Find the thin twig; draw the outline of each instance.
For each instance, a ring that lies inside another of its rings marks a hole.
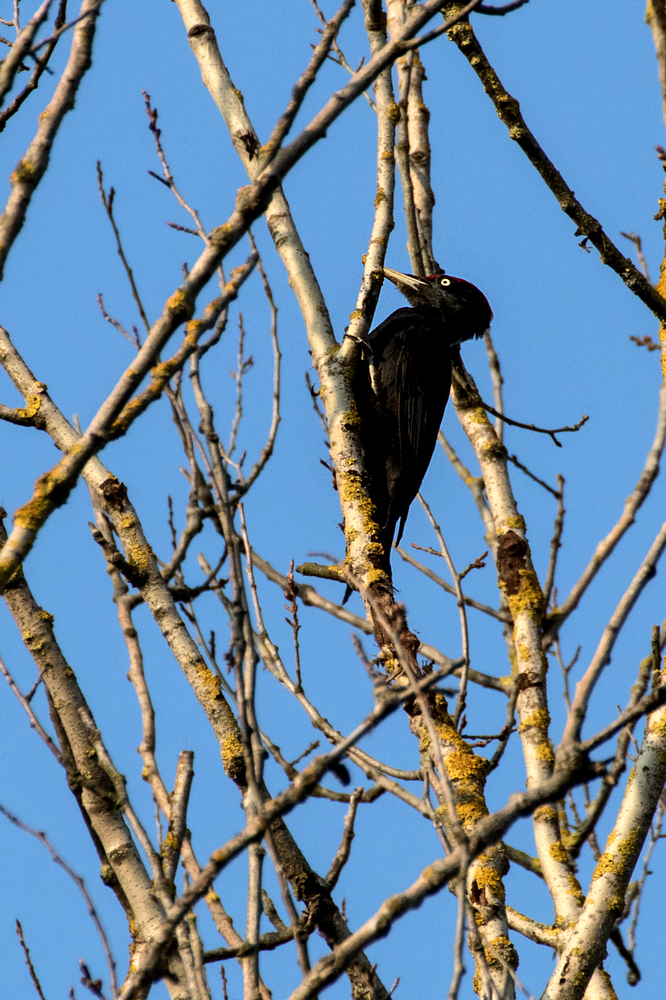
[[[465,887],[464,880],[459,877],[457,887],[457,908],[456,929],[453,946],[454,966],[450,985],[447,996],[447,1000],[456,1000],[462,983],[462,979],[466,972],[463,956],[466,906]]]
[[[513,1],[499,7],[495,7],[484,3],[479,4],[475,9],[476,12],[491,15],[504,15],[514,11],[525,5],[530,0],[511,0]]]
[[[175,224],[167,223],[174,228],[193,233],[201,237],[202,241],[207,242],[207,237],[197,211],[191,207],[177,189],[174,178],[169,167],[161,142],[161,130],[157,127],[158,113],[157,109],[152,107],[150,101],[150,95],[142,89],[146,113],[149,118],[149,128],[154,137],[157,153],[164,172],[164,178],[163,182],[173,193],[181,207],[186,210],[195,223],[196,231],[186,229]],[[147,171],[158,180],[163,180],[151,171]]]
[[[438,433],[438,441],[447,458],[462,481],[470,489],[485,529],[485,537],[494,554],[497,546],[497,540],[494,519],[484,492],[485,484],[482,476],[474,476],[461,460],[452,446],[441,430]]]
[[[100,1000],[106,1000],[102,991],[102,981],[94,979],[87,965],[83,959],[79,959],[79,965],[81,973],[80,982],[86,989]]]
[[[78,16],[71,21],[56,28],[52,34],[35,45],[30,50],[30,54],[35,55],[41,48],[56,42],[63,33],[69,30],[83,20],[88,17],[94,16],[94,12],[88,11]]]
[[[297,948],[298,964],[304,978],[311,968],[307,944],[308,940],[308,934],[303,925],[303,921],[296,909],[283,868],[280,862],[272,831],[268,830],[265,839],[279,884],[281,896],[290,921],[290,930]]]
[[[557,512],[554,524],[554,530],[550,545],[550,556],[544,589],[544,607],[548,608],[553,590],[556,570],[558,553],[561,546],[561,540],[564,524],[565,509],[564,504],[564,487],[565,481],[563,476],[558,473],[557,478],[558,491],[557,496]]]
[[[620,235],[633,243],[636,249],[637,257],[642,271],[647,280],[651,282],[647,261],[643,253],[641,236],[633,232],[627,233],[621,230]]]
[[[579,741],[581,728],[585,717],[592,692],[603,670],[610,661],[611,652],[623,624],[646,585],[655,575],[656,566],[666,546],[666,523],[665,521],[629,586],[623,595],[605,629],[591,662],[584,675],[576,686],[576,691],[571,711],[563,736],[563,743],[573,740]]]
[[[302,685],[300,651],[298,635],[301,627],[298,621],[298,607],[296,599],[298,592],[295,587],[294,576],[294,561],[292,558],[287,579],[288,588],[285,591],[285,597],[291,602],[286,608],[291,614],[291,619],[287,618],[285,619],[288,625],[292,628],[295,659],[296,683],[296,691],[299,692],[303,691]]]
[[[107,194],[104,187],[103,172],[101,166],[101,161],[97,160],[97,171],[98,187],[102,203],[112,228],[116,242],[117,251],[122,263],[129,281],[132,294],[147,333],[150,333],[150,325],[141,300],[134,278],[133,272],[125,255],[119,231],[116,224],[113,210],[115,195],[115,191],[112,186]]]
[[[305,381],[312,400],[314,409],[321,424],[325,435],[328,436],[329,431],[325,415],[323,411],[320,407],[318,401],[319,392],[314,388],[308,370],[305,373]]]
[[[462,642],[462,653],[464,661],[455,711],[453,715],[453,727],[458,729],[466,706],[467,685],[470,661],[469,632],[465,604],[465,596],[462,590],[461,579],[456,570],[447,547],[441,530],[423,496],[420,492],[417,497],[427,515],[439,543],[442,555],[446,562],[452,577],[456,593],[459,611]]]
[[[663,837],[662,830],[666,808],[661,796],[656,816],[651,828],[650,842],[644,860],[642,873],[638,883],[634,904],[632,917],[627,936],[629,950],[633,958],[636,946],[636,930],[640,912],[640,905],[647,878],[650,873],[649,866],[652,855],[659,840]]]
[[[89,915],[93,921],[101,941],[106,958],[109,971],[112,996],[114,1000],[117,995],[117,988],[115,963],[109,942],[100,919],[93,902],[88,892],[84,879],[73,870],[55,850],[44,832],[33,829],[0,804],[0,812],[15,826],[34,837],[41,843],[51,856],[54,862],[60,866],[72,879],[81,893],[87,906]]]
[[[8,120],[16,114],[27,98],[37,87],[40,79],[44,72],[51,72],[47,65],[57,44],[58,37],[48,43],[47,51],[39,59],[35,58],[35,65],[29,81],[22,91],[18,93],[7,107],[0,114],[0,131],[3,131]],[[67,0],[60,0],[59,8],[54,23],[56,30],[64,23],[66,15]]]
[[[541,486],[550,493],[557,498],[559,492],[534,474],[524,465],[519,461],[515,455],[507,455],[508,460],[514,464],[518,468],[522,471],[530,478]]]
[[[663,644],[660,626],[654,625],[652,629],[651,639],[652,673],[651,679],[653,688],[657,687],[659,683],[661,670],[661,652],[663,648]]]
[[[28,698],[22,694],[5,664],[0,656],[0,669],[8,684],[26,713],[29,719],[31,728],[35,730],[52,753],[58,763],[64,766],[64,759],[62,753],[42,726],[33,711]]]
[[[403,560],[413,566],[451,595],[457,596],[455,587],[443,580],[428,567],[419,561],[401,546],[394,547]],[[498,610],[479,602],[464,594],[464,603],[469,607],[474,608],[488,615],[505,624],[509,624],[511,620],[509,612],[502,609]]]
[[[486,348],[493,389],[493,396],[496,410],[499,414],[503,414],[504,410],[503,399],[503,386],[504,380],[502,376],[499,360],[489,330],[484,333],[484,340]],[[502,416],[498,416],[495,426],[495,432],[500,443],[503,444],[503,433],[504,429]]]
[[[9,54],[0,64],[0,105],[13,85],[15,77],[23,63],[24,58],[30,50],[34,38],[41,25],[47,18],[52,0],[44,0],[44,1],[23,29],[19,30],[17,18],[14,23],[17,31],[17,38],[11,46]]]
[[[239,497],[248,492],[267,464],[273,453],[279,425],[281,421],[280,405],[281,401],[281,354],[279,345],[277,317],[278,311],[273,297],[272,290],[263,266],[253,235],[249,232],[249,237],[253,252],[256,256],[258,269],[269,306],[271,317],[270,334],[273,352],[273,389],[271,423],[266,441],[257,460],[254,464],[248,476],[236,485],[236,496]]]
[[[414,275],[421,276],[425,274],[414,199],[414,193],[410,168],[409,151],[408,106],[413,54],[408,52],[403,59],[398,60],[399,94],[398,106],[400,110],[400,118],[398,122],[396,151],[403,196],[403,204],[407,233],[407,246]]]
[[[230,373],[236,384],[236,404],[231,429],[229,442],[226,453],[228,457],[232,456],[235,449],[238,431],[243,414],[243,379],[245,374],[254,364],[252,356],[246,359],[244,355],[245,331],[242,314],[239,310],[238,319],[239,331],[237,361],[237,371]]]
[[[337,58],[330,54],[326,57],[331,61],[343,67],[352,77],[356,72],[346,58],[340,47],[336,36],[331,47]],[[320,20],[325,27],[329,23],[317,3],[317,0],[311,0],[313,6]],[[363,94],[372,109],[376,113],[376,107],[375,103],[366,89]],[[365,60],[363,56],[356,70],[361,68]]]
[[[445,767],[441,742],[434,723],[428,701],[420,687],[420,683],[410,657],[403,645],[398,631],[378,606],[373,596],[369,591],[360,589],[359,581],[354,579],[345,565],[341,563],[341,570],[347,575],[349,582],[361,592],[363,599],[369,603],[382,628],[389,638],[396,656],[408,682],[408,687],[418,704],[430,741],[429,749],[439,773],[439,786],[447,808],[449,822],[456,844],[465,844],[467,837],[457,813],[453,791],[448,773]]]
[[[25,941],[22,926],[17,917],[16,920],[16,932],[19,938],[20,943],[24,953],[26,965],[27,965],[35,988],[41,1000],[46,1000],[40,982],[38,978],[31,959],[29,950]]]
[[[119,321],[109,315],[105,309],[102,294],[98,292],[96,299],[104,320],[108,322],[138,350],[141,348],[141,342],[135,326],[133,329],[133,337],[127,332]]]
[[[358,805],[365,790],[361,787],[357,787],[351,795],[349,808],[345,817],[342,840],[326,876],[326,882],[330,891],[335,887],[343,868],[349,857],[351,849],[351,843],[354,837],[354,823]]]
[[[510,137],[517,143],[553,194],[562,209],[576,225],[575,237],[585,236],[598,250],[601,262],[612,269],[626,285],[662,322],[666,322],[666,301],[635,265],[620,252],[596,218],[586,211],[554,164],[548,157],[529,128],[521,112],[519,102],[507,92],[480,45],[469,22],[460,20],[451,32],[451,37],[479,77],[500,119],[508,129]]]
[[[549,435],[558,447],[563,447],[554,435],[565,432],[577,432],[589,419],[589,415],[584,415],[578,423],[574,425],[551,429],[540,428],[533,424],[522,423],[507,417],[504,413],[499,412],[482,401],[481,405],[485,410],[506,423],[516,427],[544,434]]]
[[[509,738],[515,730],[515,714],[517,699],[520,692],[519,687],[516,683],[513,683],[510,690],[506,713],[506,722],[499,736],[499,743],[488,765],[488,773],[490,773],[498,767],[501,760],[508,745]]]
[[[582,754],[587,755],[613,737],[617,732],[660,707],[661,705],[666,704],[666,683],[662,683],[659,687],[653,689],[651,693],[647,694],[637,702],[632,702],[630,707],[621,712],[614,721],[598,731],[595,735],[580,743],[579,748]]]
[[[639,720],[636,716],[619,735],[613,761],[602,780],[600,789],[594,801],[587,803],[586,814],[568,841],[567,846],[572,858],[576,858],[586,840],[592,836],[610,796],[626,766],[626,759],[634,727]],[[654,674],[652,668],[654,656],[652,655],[643,659],[639,665],[637,681],[632,688],[628,706],[629,711],[635,707],[644,696]],[[565,671],[565,684],[569,675]],[[659,686],[653,683],[653,689]]]
[[[288,133],[308,91],[315,81],[318,72],[327,57],[342,24],[351,11],[356,0],[343,0],[341,7],[325,26],[321,40],[314,50],[308,66],[294,86],[289,104],[277,122],[266,144],[261,148],[262,168],[274,157]]]
[[[621,516],[608,534],[597,545],[591,559],[566,599],[557,611],[549,617],[544,630],[546,634],[553,634],[575,609],[592,580],[613,551],[620,540],[634,522],[636,513],[648,495],[659,472],[661,458],[666,442],[666,384],[662,384],[660,389],[657,425],[652,446],[646,458],[643,469],[634,489],[626,501]]]
[[[569,677],[572,670],[578,660],[582,648],[579,644],[573,657],[569,663],[565,665],[562,654],[559,635],[554,642],[555,652],[561,670],[563,681],[563,697],[569,714],[571,707]]]

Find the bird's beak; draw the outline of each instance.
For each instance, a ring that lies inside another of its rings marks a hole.
[[[410,274],[403,273],[389,267],[383,267],[384,275],[398,287],[403,286],[410,289],[417,290],[421,289],[425,283],[424,279]]]

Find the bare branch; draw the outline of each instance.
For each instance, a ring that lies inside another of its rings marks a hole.
[[[460,687],[453,717],[453,726],[458,729],[466,706],[467,685],[470,665],[469,634],[465,605],[465,596],[462,591],[461,578],[455,568],[442,534],[441,530],[423,497],[419,492],[418,499],[427,515],[440,546],[441,553],[446,562],[453,579],[456,594],[460,617],[462,641],[462,653],[464,662],[462,667]]]
[[[594,577],[613,551],[619,541],[634,522],[636,514],[648,495],[659,472],[661,458],[666,442],[666,384],[662,384],[660,390],[657,423],[654,440],[645,462],[644,467],[633,491],[625,502],[623,513],[615,525],[607,535],[596,547],[594,554],[588,565],[562,605],[549,615],[545,630],[547,634],[555,633],[576,607]]]
[[[508,417],[502,412],[496,410],[483,402],[481,404],[485,410],[498,418],[501,422],[524,429],[543,434],[549,435],[558,447],[563,447],[554,435],[565,432],[576,432],[589,420],[589,416],[584,415],[577,424],[570,426],[566,426],[554,429],[548,429],[540,428],[532,424],[527,424],[516,421]]]
[[[609,662],[611,653],[620,629],[647,583],[654,577],[657,564],[666,546],[666,521],[661,528],[632,581],[618,604],[605,629],[594,656],[581,680],[577,683],[575,696],[563,736],[563,743],[578,742],[592,692],[603,670]]]
[[[26,713],[30,721],[30,726],[35,730],[54,756],[58,763],[64,766],[64,760],[61,751],[55,744],[49,735],[44,729],[34,713],[27,697],[23,695],[14,680],[1,657],[0,658],[0,669],[8,684]],[[2,541],[3,531],[0,534],[0,541]]]
[[[116,969],[114,960],[107,936],[91,897],[88,892],[84,879],[70,867],[58,853],[52,845],[44,832],[36,830],[25,823],[0,804],[0,811],[11,823],[38,840],[51,856],[54,862],[65,871],[76,885],[84,899],[90,916],[100,938],[107,961],[109,972],[112,996],[114,1000],[117,995]]]
[[[649,281],[651,281],[647,262],[642,249],[642,241],[640,236],[633,232],[628,233],[621,231],[619,234],[634,244],[641,269],[645,277]]]
[[[318,72],[327,57],[341,27],[355,3],[355,0],[343,0],[340,9],[326,24],[321,40],[314,50],[308,67],[294,86],[289,104],[275,126],[267,142],[263,147],[260,154],[260,161],[262,169],[273,158],[288,133],[308,91],[314,82]]]
[[[475,8],[476,12],[491,15],[504,15],[518,9],[530,1],[528,0],[515,0],[498,7],[493,6],[482,3]]]
[[[554,524],[554,531],[550,545],[551,549],[549,563],[544,586],[544,601],[546,609],[549,606],[554,584],[558,553],[561,546],[561,540],[564,524],[564,517],[565,513],[564,502],[564,486],[565,482],[564,477],[558,474],[557,479],[558,489],[556,494],[557,498],[557,512]]]
[[[60,0],[59,7],[54,23],[56,32],[46,44],[46,50],[41,57],[35,59],[35,65],[28,84],[18,93],[5,110],[0,113],[0,131],[4,131],[7,121],[15,115],[28,97],[37,88],[42,75],[46,72],[51,72],[48,67],[49,62],[60,36],[58,29],[65,23],[67,0]]]
[[[519,461],[515,455],[508,455],[508,460],[535,482],[542,486],[545,490],[557,498],[559,494],[557,489],[555,489],[535,475],[524,465]]]
[[[274,361],[272,410],[271,423],[267,439],[258,458],[247,477],[240,480],[236,487],[236,496],[240,497],[248,491],[257,479],[267,464],[273,453],[279,425],[281,420],[280,410],[281,396],[281,355],[278,338],[277,317],[277,308],[275,304],[271,288],[253,237],[250,231],[249,236],[253,252],[257,257],[257,266],[271,313],[270,335],[272,344]]]
[[[342,870],[349,857],[352,841],[354,837],[354,823],[358,804],[363,794],[364,788],[360,787],[355,789],[350,798],[349,808],[345,818],[342,840],[329,869],[326,879],[329,889],[332,890],[336,885]]]
[[[22,926],[17,917],[16,920],[16,930],[25,958],[25,962],[28,967],[32,981],[41,1000],[46,1000],[40,982],[38,978],[31,959],[29,950],[25,941]]]
[[[75,26],[68,63],[49,103],[40,116],[37,132],[11,176],[12,190],[0,218],[0,278],[15,239],[22,228],[32,196],[47,168],[52,146],[65,114],[74,107],[74,99],[83,76],[91,64],[91,53],[96,21],[104,0],[82,0],[81,13],[87,16]]]
[[[193,767],[194,755],[193,751],[182,751],[179,755],[173,792],[170,798],[171,813],[169,819],[169,828],[167,837],[162,849],[164,875],[167,880],[174,881],[181,849],[186,830],[186,820],[189,797],[194,772]]]
[[[115,190],[112,186],[107,194],[104,187],[104,179],[100,161],[97,160],[97,171],[98,187],[102,203],[112,228],[118,253],[129,282],[133,298],[146,331],[150,333],[150,325],[137,288],[133,272],[125,255],[121,238],[115,219],[113,209],[115,197]]]
[[[470,24],[461,20],[451,30],[450,36],[478,75],[501,120],[506,126],[512,139],[516,141],[556,198],[562,209],[576,224],[575,237],[586,236],[599,252],[601,261],[615,272],[633,293],[638,296],[662,323],[666,322],[666,301],[629,259],[624,256],[610,239],[597,219],[587,212],[539,144],[523,118],[518,101],[507,92],[483,51]],[[452,4],[454,10],[459,4]]]
[[[411,690],[396,694],[391,694],[345,739],[331,753],[316,758],[287,789],[275,798],[262,803],[255,816],[249,818],[244,829],[213,854],[199,876],[172,906],[137,967],[128,977],[118,1000],[132,1000],[143,986],[151,981],[166,948],[179,924],[193,905],[208,889],[212,881],[226,865],[260,837],[276,819],[290,811],[299,802],[303,800],[335,761],[340,759],[364,735],[395,710],[408,698],[414,696]],[[427,690],[438,677],[431,675],[418,681],[417,691]]]
[[[484,333],[484,340],[487,353],[493,389],[493,395],[495,407],[498,414],[503,414],[504,410],[503,397],[503,386],[504,380],[502,374],[498,356],[495,349],[489,329]],[[498,416],[495,426],[495,430],[498,440],[503,444],[503,426],[502,417]]]
[[[455,588],[442,579],[426,566],[418,561],[407,551],[400,546],[395,546],[396,550],[405,561],[416,568],[448,593],[457,596]],[[505,624],[510,623],[511,619],[510,615],[507,610],[502,609],[498,610],[483,604],[470,597],[467,595],[463,595],[465,605],[480,611],[488,615]],[[424,648],[422,645],[421,650],[425,655],[429,655],[424,652]]]
[[[206,243],[207,237],[199,216],[196,210],[189,205],[180,193],[176,186],[175,181],[168,164],[161,142],[161,131],[157,126],[158,114],[157,109],[152,107],[150,101],[150,97],[144,89],[142,92],[144,99],[146,112],[149,118],[149,128],[154,137],[157,153],[163,168],[164,180],[150,170],[149,173],[157,179],[162,181],[173,193],[180,206],[190,214],[196,226],[196,230],[186,230],[185,228],[172,223],[167,223],[173,228],[192,233],[199,236]]]
[[[4,98],[11,88],[15,77],[26,55],[30,51],[34,37],[48,15],[53,0],[45,0],[24,28],[20,31],[7,56],[0,64],[0,107],[4,102]]]

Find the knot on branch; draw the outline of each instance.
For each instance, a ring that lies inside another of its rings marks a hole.
[[[521,586],[521,573],[526,567],[527,542],[511,529],[500,535],[498,541],[497,560],[498,575],[508,597],[519,593]]]
[[[199,23],[192,26],[188,31],[188,39],[201,37],[207,34],[214,38],[215,34],[214,30],[210,24]]]
[[[587,775],[597,768],[591,763],[588,755],[578,743],[570,743],[561,747],[557,750],[555,762],[555,772],[565,772],[569,778],[576,776]]]
[[[100,485],[99,490],[103,497],[106,504],[112,509],[120,510],[127,501],[127,487],[114,476],[111,476]]]

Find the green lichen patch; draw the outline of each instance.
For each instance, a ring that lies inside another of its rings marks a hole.
[[[505,897],[505,891],[502,879],[501,872],[495,867],[491,865],[478,865],[474,870],[474,880],[480,890],[488,890],[487,894],[488,898],[492,905],[496,905],[504,901]]]
[[[509,609],[514,619],[527,612],[538,624],[542,621],[544,599],[542,591],[536,574],[533,569],[520,568],[518,572],[519,580],[518,588],[516,592],[508,595]]]
[[[154,555],[149,543],[137,543],[129,545],[126,551],[127,559],[128,563],[136,573],[140,580],[146,580],[149,576],[154,560]]]
[[[582,891],[579,883],[577,879],[572,873],[567,876],[567,881],[568,887],[567,891],[570,896],[572,896],[578,906],[582,907],[585,901],[585,897]]]
[[[15,169],[10,176],[10,183],[13,187],[22,184],[26,184],[34,183],[37,178],[37,167],[27,159],[20,160]]]
[[[468,411],[468,418],[472,423],[489,425],[490,423],[486,411],[481,407],[477,407]]]
[[[492,939],[484,949],[489,967],[498,967],[503,968],[508,965],[511,968],[517,968],[519,960],[517,953],[509,938],[505,935],[501,935]]]
[[[399,123],[401,116],[401,112],[399,107],[395,101],[392,101],[386,110],[386,114],[390,121],[395,125]]]
[[[552,858],[559,863],[564,864],[569,864],[569,859],[568,852],[562,843],[559,841],[550,845],[549,849],[549,853]]]
[[[175,316],[176,318],[189,320],[192,316],[194,312],[194,303],[190,294],[180,287],[167,299],[166,306]]]
[[[520,724],[519,731],[521,733],[527,729],[533,727],[538,729],[543,732],[547,732],[550,721],[550,716],[547,708],[543,707],[534,710],[525,717]]]
[[[546,804],[537,808],[534,813],[534,821],[542,821],[552,823],[556,823],[558,818],[555,808],[551,804]]]
[[[538,760],[544,761],[549,763],[553,763],[555,759],[555,755],[551,744],[549,740],[545,739],[538,741],[536,749],[536,756]]]
[[[230,733],[223,741],[220,752],[223,765],[226,774],[234,780],[238,777],[239,774],[244,773],[244,764],[242,743],[240,737],[240,733]]]

